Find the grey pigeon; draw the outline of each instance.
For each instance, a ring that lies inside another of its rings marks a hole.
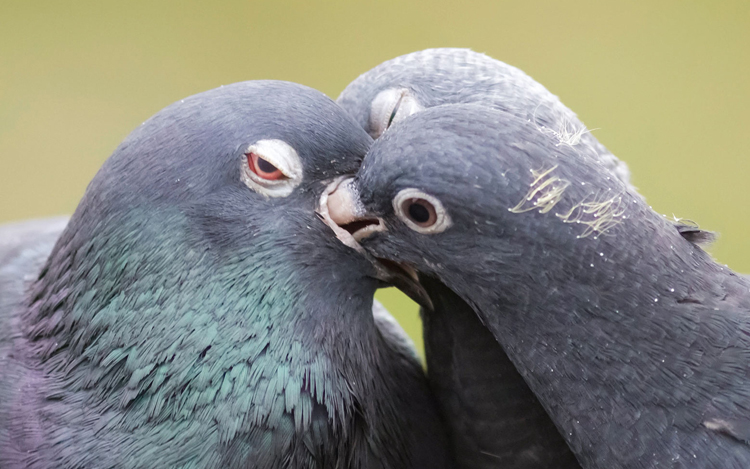
[[[451,105],[426,110],[403,121],[374,143],[355,181],[342,183],[364,228],[353,229],[353,238],[374,256],[411,266],[427,276],[436,277],[470,305],[508,353],[585,468],[750,468],[750,280],[719,264],[616,178],[589,159],[581,158],[576,147],[562,146],[534,124],[507,113],[471,105]]]
[[[383,311],[372,314],[374,292],[387,271],[339,243],[314,211],[327,185],[341,175],[355,172],[372,139],[329,99],[314,90],[290,83],[265,81],[234,84],[189,97],[162,110],[128,136],[96,175],[64,230],[65,220],[10,225],[0,228],[0,468],[154,467],[215,468],[428,468],[448,466],[447,441],[423,371],[403,335]]]
[[[422,310],[428,374],[450,432],[458,462],[465,468],[495,467],[518,468],[576,468],[580,466],[537,400],[500,347],[467,304],[433,279],[427,285],[435,310]],[[558,138],[557,144],[575,145],[582,140],[597,151],[589,155],[626,182],[629,177],[627,167],[598,143],[576,116],[545,88],[518,69],[484,55],[464,49],[431,49],[410,54],[388,61],[361,75],[342,92],[337,102],[374,138],[378,138],[395,124],[424,109],[452,103],[476,103],[507,111],[533,122],[542,131]]]

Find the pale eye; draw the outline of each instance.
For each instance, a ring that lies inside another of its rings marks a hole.
[[[382,91],[375,97],[371,104],[370,121],[370,133],[373,138],[379,138],[390,126],[423,109],[411,92],[406,88],[397,89],[393,88]]]
[[[245,150],[242,165],[242,180],[251,189],[267,197],[284,197],[289,195],[297,185],[301,183],[303,174],[301,161],[296,151],[289,144],[280,140],[270,139],[268,140],[260,140],[251,145]]]
[[[449,216],[440,201],[436,198],[417,189],[410,188],[401,190],[394,198],[393,205],[395,211],[398,217],[410,228],[422,234],[432,234],[439,233],[450,227],[452,223]]]

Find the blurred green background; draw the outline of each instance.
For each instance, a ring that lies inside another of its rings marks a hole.
[[[712,253],[735,270],[750,272],[750,246],[746,241],[750,226],[750,188],[748,184],[750,133],[750,1],[675,1],[590,2],[582,1],[435,1],[425,2],[297,1],[265,0],[224,2],[172,1],[1,1],[0,6],[0,222],[72,212],[90,179],[107,156],[130,131],[159,109],[180,98],[228,83],[253,79],[282,79],[307,84],[335,98],[348,82],[372,67],[395,56],[430,47],[469,47],[521,68],[563,99],[609,149],[630,165],[634,182],[658,212],[692,219],[722,235]],[[421,345],[416,306],[392,289],[377,294]]]

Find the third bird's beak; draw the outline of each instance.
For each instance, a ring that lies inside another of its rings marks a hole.
[[[341,242],[357,251],[373,263],[377,272],[377,278],[393,285],[401,290],[416,302],[429,310],[433,309],[432,303],[425,289],[419,282],[417,272],[408,265],[380,258],[376,258],[365,251],[358,242],[378,231],[386,231],[386,227],[382,219],[372,216],[368,216],[361,202],[352,178],[341,177],[337,179],[327,187],[320,199],[319,207],[317,212],[323,220],[334,232]]]

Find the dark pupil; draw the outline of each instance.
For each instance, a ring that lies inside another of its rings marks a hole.
[[[274,165],[273,165],[267,161],[259,157],[258,157],[257,161],[257,165],[259,169],[263,172],[268,173],[272,173],[278,170],[277,169]]]
[[[409,206],[408,211],[409,215],[415,222],[420,223],[425,223],[429,220],[430,216],[429,210],[423,205],[417,202],[414,202]]]

